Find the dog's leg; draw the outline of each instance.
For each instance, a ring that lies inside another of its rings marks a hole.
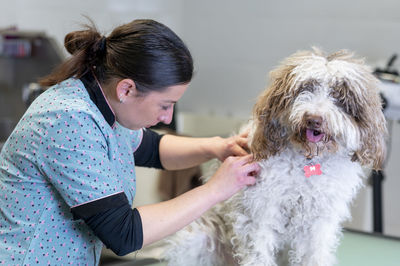
[[[273,226],[278,225],[283,220],[276,216],[274,218],[272,215],[263,217],[261,216],[256,219],[248,219],[241,217],[238,213],[238,218],[234,226],[234,237],[232,238],[234,247],[234,255],[240,265],[253,266],[257,266],[261,265],[266,266],[276,266],[276,256],[278,252],[284,245],[284,236]],[[278,229],[282,232],[282,227]],[[242,223],[238,221],[244,221]]]
[[[223,237],[224,229],[219,226],[224,224],[218,220],[219,218],[215,213],[209,212],[208,214],[192,223],[166,240],[167,243],[165,253],[162,255],[163,259],[167,261],[169,266],[222,266],[235,265],[231,263],[226,255],[231,253],[228,246],[227,248],[219,239]]]
[[[240,254],[241,253],[240,265],[251,266],[261,266],[259,265],[268,266],[277,266],[276,259],[276,255],[278,248],[277,244],[279,243],[280,236],[273,230],[269,228],[264,227],[262,233],[260,232],[253,234],[252,239],[247,239],[246,246],[242,247]],[[253,243],[250,247],[249,243]],[[241,248],[239,245],[238,248]]]
[[[336,264],[336,259],[335,252],[338,245],[341,233],[340,232],[339,222],[332,219],[327,220],[326,218],[313,223],[310,230],[297,235],[293,241],[293,249],[290,253],[290,265],[302,265],[307,266],[311,265],[316,266],[330,266]]]

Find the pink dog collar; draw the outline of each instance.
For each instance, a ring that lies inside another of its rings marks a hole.
[[[307,178],[313,175],[321,175],[322,173],[321,169],[321,165],[320,164],[316,164],[314,165],[308,165],[304,166],[305,175]]]

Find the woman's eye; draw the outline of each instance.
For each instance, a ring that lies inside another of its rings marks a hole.
[[[167,111],[170,107],[171,106],[161,106],[162,110]]]

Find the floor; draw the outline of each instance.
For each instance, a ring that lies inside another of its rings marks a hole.
[[[378,235],[371,234],[354,231],[346,231],[337,252],[338,262],[339,260],[338,266],[375,266],[379,265],[386,266],[400,266],[400,238],[394,237],[385,237]]]
[[[114,258],[112,259],[106,259],[101,261],[100,266],[164,266],[168,265],[164,262],[160,262],[159,260],[149,258],[145,259],[127,260],[126,260]]]
[[[365,266],[374,266],[378,265],[391,266],[400,266],[400,238],[390,237],[383,237],[379,235],[370,234],[356,231],[345,230],[343,238],[337,252],[338,264],[340,266],[356,266],[360,265]],[[100,266],[166,266],[167,264],[157,259],[151,258],[151,256],[158,257],[160,253],[161,246],[156,245],[139,252],[123,257],[118,257],[107,251],[103,254]]]

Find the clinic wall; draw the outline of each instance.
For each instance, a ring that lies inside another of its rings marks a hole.
[[[179,106],[186,111],[241,115],[247,115],[253,106],[255,98],[267,84],[267,73],[285,57],[300,49],[310,49],[314,44],[330,52],[345,48],[354,51],[373,65],[386,60],[394,53],[400,52],[400,1],[394,0],[340,0],[332,1],[310,0],[295,1],[289,0],[276,1],[258,0],[245,1],[239,0],[204,0],[200,1],[185,1],[183,19],[184,23],[184,37],[194,56],[197,72],[190,89],[184,96],[184,100]],[[396,64],[400,65],[400,58]]]
[[[267,73],[275,67],[283,58],[300,49],[309,49],[313,44],[329,51],[345,48],[350,49],[366,59],[372,65],[383,65],[392,54],[400,52],[400,2],[396,0],[341,0],[331,1],[309,0],[296,1],[290,0],[275,1],[261,0],[117,0],[75,0],[65,1],[43,0],[0,0],[0,28],[15,25],[24,30],[40,30],[55,38],[61,48],[65,34],[80,27],[79,23],[86,22],[82,15],[89,15],[104,33],[108,33],[113,27],[136,18],[150,18],[158,20],[169,26],[183,38],[192,52],[195,63],[195,75],[190,87],[178,105],[178,110],[190,113],[247,118],[250,114],[257,95],[267,86]],[[397,191],[400,186],[398,159],[400,155],[400,145],[399,140],[400,128],[398,123],[394,123],[390,158],[387,164],[387,177],[385,183],[385,223],[388,233],[400,235],[400,204],[396,204],[400,199]],[[395,66],[400,68],[400,59]]]

